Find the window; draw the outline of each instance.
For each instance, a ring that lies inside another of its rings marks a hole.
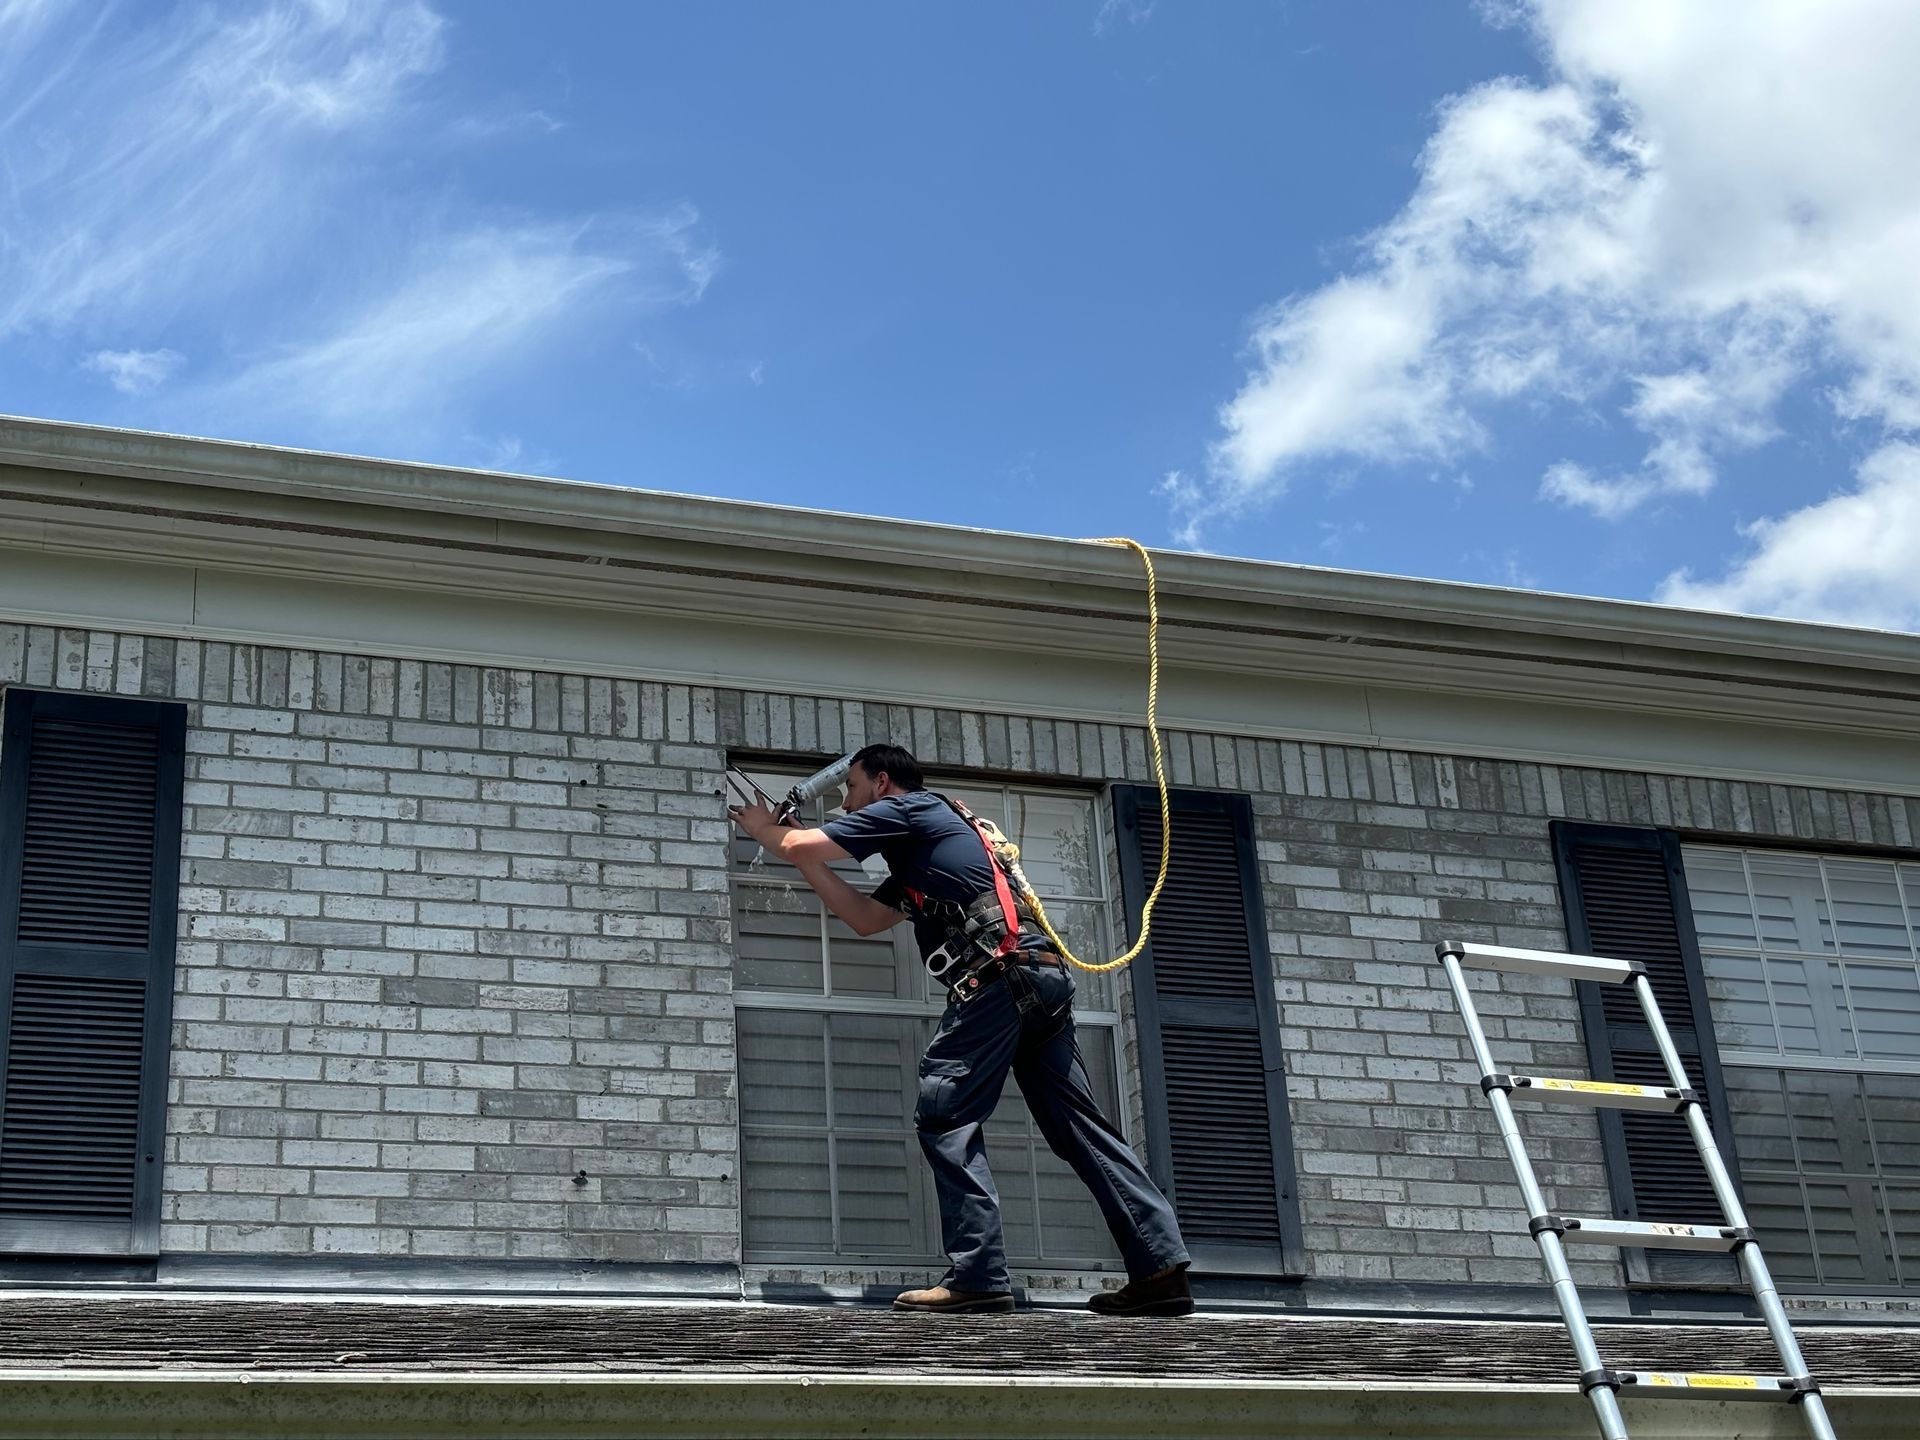
[[[938,1263],[941,1249],[936,1203],[912,1122],[919,1059],[944,1005],[944,991],[924,973],[908,924],[864,939],[831,917],[794,869],[766,858],[752,841],[737,837],[732,855],[742,1139],[744,1247],[749,1262],[834,1260],[913,1265]],[[1082,958],[1109,955],[1104,846],[1091,796],[1016,787],[939,784],[933,786],[998,824],[1021,846],[1024,867],[1058,931]],[[1077,1267],[1119,1263],[1091,1197],[1035,1131],[1012,1079],[986,1130],[1011,1259],[1017,1264]],[[1118,1011],[1111,977],[1076,973],[1078,1038],[1097,1097],[1110,1117],[1123,1117],[1116,1074]],[[783,795],[799,774],[758,770],[753,777],[768,793]],[[868,875],[849,863],[844,873],[867,889],[886,872],[877,856]],[[816,806],[810,824],[832,815]]]
[[[1684,846],[1686,877],[1719,1043],[1747,1208],[1781,1284],[1855,1291],[1920,1289],[1920,928],[1920,863],[1690,844]]]

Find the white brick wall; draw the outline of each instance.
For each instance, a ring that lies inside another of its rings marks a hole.
[[[726,747],[831,755],[881,736],[909,742],[925,763],[1043,779],[1150,780],[1140,728],[0,624],[0,682],[190,701],[182,906],[163,1242],[169,1252],[737,1261],[739,1212],[724,801],[714,794]],[[1920,802],[1892,797],[1173,732],[1167,740],[1173,782],[1253,794],[1311,1266],[1324,1279],[1539,1282],[1538,1263],[1430,947],[1445,935],[1553,947],[1564,942],[1546,829],[1552,816],[1911,848]],[[1503,1063],[1580,1074],[1586,1060],[1569,988],[1543,978],[1486,976],[1481,1008]],[[1530,1116],[1551,1201],[1569,1213],[1605,1213],[1605,1185],[1591,1116]],[[1601,1258],[1577,1266],[1583,1283],[1616,1283],[1617,1267]]]
[[[738,1211],[722,809],[712,694],[683,687],[0,625],[0,680],[189,700],[179,957],[162,1242],[167,1252],[248,1252],[725,1261],[737,1259]]]

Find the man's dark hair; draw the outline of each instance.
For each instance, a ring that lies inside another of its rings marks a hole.
[[[872,780],[884,772],[896,786],[907,791],[918,791],[926,788],[924,777],[918,762],[911,753],[902,747],[888,743],[869,744],[855,752],[852,759]]]

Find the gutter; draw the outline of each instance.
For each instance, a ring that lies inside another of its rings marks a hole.
[[[1595,1427],[1588,1403],[1569,1386],[1289,1381],[1054,1378],[1030,1374],[1004,1378],[740,1372],[686,1374],[367,1372],[216,1370],[0,1371],[0,1437],[124,1437],[162,1434],[224,1440],[270,1434],[288,1440],[403,1435],[419,1440],[485,1440],[489,1437],[774,1436],[1047,1437],[1269,1436],[1281,1440],[1591,1440]],[[1802,1419],[1786,1405],[1692,1400],[1626,1403],[1632,1433],[1647,1440],[1800,1440]],[[1920,1387],[1843,1387],[1825,1392],[1837,1429],[1851,1440],[1911,1440]]]

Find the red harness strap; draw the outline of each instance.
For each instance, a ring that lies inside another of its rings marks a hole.
[[[989,865],[994,877],[996,895],[1000,905],[1006,932],[996,951],[996,957],[1005,957],[1017,949],[1019,944],[1019,918],[1014,898],[1004,870],[980,821],[969,814],[967,819],[983,843]]]
[[[995,952],[995,958],[1002,958],[1014,952],[1019,946],[1019,917],[1014,897],[1004,870],[980,821],[967,811],[958,811],[982,841],[989,866],[994,878],[995,893],[1001,909],[1005,933]],[[925,907],[925,894],[911,887],[905,887],[906,893],[917,907]]]

